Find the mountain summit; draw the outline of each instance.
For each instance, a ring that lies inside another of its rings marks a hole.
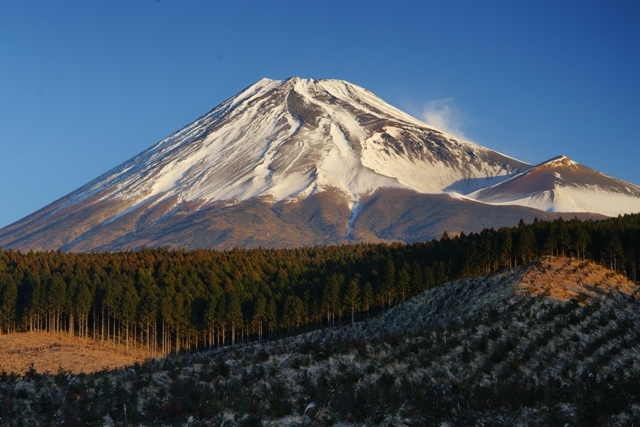
[[[479,146],[458,140],[430,127],[386,103],[368,91],[344,81],[294,78],[280,81],[263,79],[222,104],[206,115],[137,156],[70,195],[73,202],[101,192],[103,199],[146,201],[154,199],[155,203],[175,197],[175,204],[191,201],[245,200],[264,196],[273,201],[305,197],[317,191],[333,189],[345,195],[353,204],[362,196],[383,187],[407,188],[426,193],[449,191],[472,192],[525,169],[528,165]]]
[[[414,240],[435,237],[445,229],[475,231],[480,227],[508,225],[519,219],[550,216],[525,207],[496,207],[491,205],[521,205],[544,210],[617,214],[610,209],[597,210],[598,202],[556,203],[555,182],[542,165],[534,167],[502,154],[446,134],[389,105],[369,91],[344,81],[293,78],[282,80],[261,79],[189,125],[140,154],[34,214],[0,230],[0,246],[24,249],[112,250],[152,246],[192,247],[273,246],[339,243],[351,241]],[[613,208],[640,212],[640,189],[578,165],[579,172],[561,175],[578,179],[580,187],[596,185],[616,200],[627,197]]]

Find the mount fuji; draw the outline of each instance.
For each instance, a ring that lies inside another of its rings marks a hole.
[[[455,137],[426,124],[388,104],[369,91],[344,81],[293,78],[282,80],[261,79],[189,125],[145,151],[48,206],[0,230],[0,244],[3,248],[78,251],[135,249],[151,245],[186,248],[279,247],[401,240],[407,242],[438,237],[444,232],[477,231],[483,228],[515,225],[521,217],[526,221],[563,216],[596,218],[640,211],[640,188],[585,167],[563,156],[535,167],[505,155]]]

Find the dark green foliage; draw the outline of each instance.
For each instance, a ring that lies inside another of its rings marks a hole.
[[[128,425],[220,425],[231,414],[224,425],[249,426],[293,416],[303,425],[350,423],[357,425],[440,425],[444,423],[459,425],[590,425],[627,424],[613,421],[620,413],[632,418],[629,405],[640,397],[640,378],[632,353],[626,354],[602,341],[596,346],[598,357],[580,363],[580,370],[571,359],[544,358],[546,347],[553,338],[537,332],[547,330],[559,320],[584,313],[596,317],[610,317],[611,307],[597,304],[580,306],[572,302],[547,304],[539,301],[532,306],[500,302],[501,310],[496,318],[479,313],[458,324],[422,329],[400,335],[392,332],[373,342],[379,353],[375,356],[358,352],[369,344],[361,337],[347,335],[338,339],[316,334],[298,342],[296,355],[288,357],[295,346],[293,342],[267,344],[275,359],[258,356],[266,351],[263,344],[254,344],[231,351],[220,350],[215,354],[183,356],[136,366],[129,371],[106,372],[74,378],[62,370],[50,378],[33,372],[24,381],[41,381],[43,385],[29,390],[17,385],[16,378],[3,373],[0,384],[3,421],[57,425],[102,425],[107,415],[115,424],[123,425],[126,404]],[[505,318],[527,312],[544,314],[534,330],[516,323],[503,322]],[[333,363],[319,366],[309,360],[312,353],[332,353]],[[522,362],[522,353],[529,343],[537,358],[526,364]],[[484,337],[487,347],[485,356],[468,343]],[[624,330],[626,316],[619,316],[607,329]],[[353,353],[363,356],[356,363],[337,355]],[[574,352],[588,343],[575,342],[562,351]],[[618,299],[615,311],[634,309],[636,302],[625,308]],[[21,404],[37,395],[26,414]],[[433,361],[427,366],[411,362],[422,358]],[[461,345],[460,364],[451,364]],[[624,365],[624,370],[614,374],[611,368]],[[580,325],[569,326],[572,330],[579,331]],[[556,372],[565,372],[561,381]],[[261,369],[270,374],[254,374]],[[569,337],[571,330],[560,332]]]
[[[527,262],[542,254],[562,254],[595,260],[635,279],[640,258],[640,215],[627,215],[602,221],[557,220],[552,222],[538,221],[528,225],[521,221],[519,226],[450,237],[446,232],[440,241],[410,244],[374,244],[288,249],[237,249],[221,252],[209,250],[171,251],[164,249],[147,249],[136,252],[78,254],[0,251],[0,332],[44,330],[54,333],[66,332],[98,340],[145,347],[150,355],[165,355],[172,352],[282,336],[324,326],[358,321],[420,292],[453,279],[486,274]]]
[[[36,330],[71,334],[147,349],[150,356],[263,341],[242,357],[223,349],[198,361],[199,369],[189,373],[192,356],[169,358],[116,373],[105,371],[85,378],[61,371],[51,377],[28,369],[20,380],[15,374],[0,373],[0,416],[6,425],[20,425],[23,415],[33,410],[31,421],[43,425],[103,425],[108,417],[116,425],[127,423],[183,425],[192,417],[217,424],[258,425],[265,420],[304,414],[309,425],[331,425],[339,420],[355,424],[381,424],[393,413],[411,425],[439,425],[450,419],[456,425],[493,424],[486,419],[492,412],[518,413],[524,407],[536,413],[536,425],[603,425],[639,398],[640,375],[632,354],[640,344],[635,319],[621,309],[625,304],[637,305],[635,297],[619,296],[615,305],[581,297],[560,305],[536,298],[516,307],[490,305],[470,316],[412,331],[387,330],[374,338],[328,336],[322,340],[305,339],[293,355],[264,341],[337,325],[363,326],[383,312],[391,318],[397,303],[450,280],[486,274],[527,263],[541,255],[565,255],[594,260],[635,280],[640,256],[640,215],[628,215],[603,221],[557,220],[456,236],[446,233],[440,241],[410,244],[370,244],[278,250],[254,249],[175,251],[157,249],[134,252],[78,254],[0,251],[0,333]],[[465,281],[445,299],[433,300],[431,309],[445,313],[456,302],[469,297],[465,293],[488,285],[478,281]],[[404,366],[406,373],[379,368],[394,363]],[[331,368],[314,374],[315,364],[331,364]],[[224,422],[226,410],[242,415]],[[442,364],[452,360],[460,362],[445,369]],[[294,372],[293,379],[283,377],[282,371]],[[291,393],[292,384],[302,391]]]

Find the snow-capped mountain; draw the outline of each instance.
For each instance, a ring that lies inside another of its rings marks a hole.
[[[138,203],[154,199],[155,203],[175,197],[175,204],[191,201],[245,200],[257,197],[267,197],[273,201],[303,197],[329,188],[338,190],[354,204],[362,196],[383,187],[409,188],[424,193],[451,191],[467,193],[500,181],[522,170],[528,165],[477,145],[458,140],[430,127],[384,102],[368,91],[343,81],[290,79],[282,81],[264,79],[249,87],[195,122],[72,194],[68,203],[74,203],[102,191],[101,199],[134,200]]]
[[[495,207],[491,205],[515,204],[550,211],[600,212],[608,215],[640,209],[639,187],[615,180],[615,188],[628,187],[628,193],[611,192],[608,180],[580,181],[582,191],[593,182],[593,191],[609,191],[616,203],[610,203],[606,211],[598,210],[596,197],[565,196],[570,185],[562,184],[562,204],[557,182],[536,171],[545,165],[535,167],[440,131],[396,109],[367,90],[344,81],[291,78],[286,80],[262,79],[166,139],[54,203],[0,231],[0,247],[73,250],[118,249],[160,245],[184,247],[279,246],[385,240],[412,240],[435,237],[447,226],[474,232],[478,227],[508,225],[517,219],[554,216],[522,207]],[[564,180],[577,177],[563,171]]]
[[[502,182],[469,194],[469,198],[497,205],[520,205],[551,212],[591,212],[612,216],[624,213],[640,212],[640,187],[606,175],[579,164],[565,156],[560,156],[531,168]]]

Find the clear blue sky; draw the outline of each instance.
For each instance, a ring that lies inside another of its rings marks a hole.
[[[262,77],[280,79],[292,76],[343,79],[369,89],[392,104],[421,118],[428,117],[482,145],[533,164],[561,154],[608,174],[640,185],[640,1],[447,1],[427,2],[325,1],[321,2],[277,1],[79,0],[1,1],[0,11],[0,228],[42,207],[156,143]]]

